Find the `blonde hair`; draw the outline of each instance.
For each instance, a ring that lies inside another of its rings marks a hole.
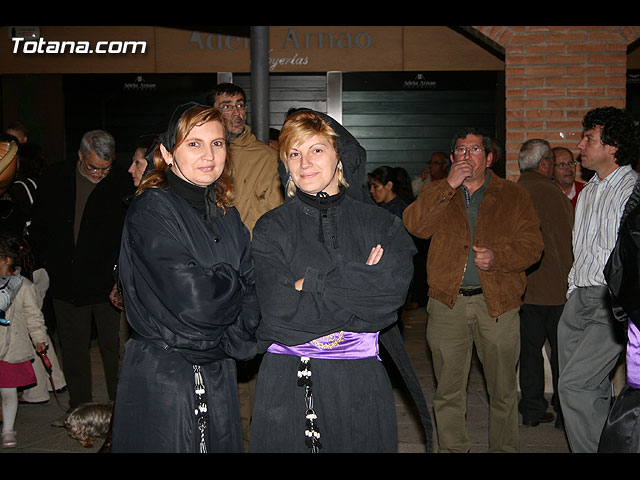
[[[173,155],[193,128],[212,121],[220,122],[226,135],[226,130],[222,121],[220,112],[216,108],[201,106],[194,106],[186,111],[180,118],[176,128],[175,145],[169,154]],[[164,160],[158,143],[153,152],[153,164],[152,169],[142,180],[135,194],[139,195],[150,188],[166,188],[168,184],[168,175],[169,167]],[[226,155],[225,166],[221,175],[216,182],[215,186],[216,192],[216,205],[225,212],[233,203],[233,196],[234,190],[232,180],[232,164],[229,147],[225,143]]]
[[[327,139],[337,155],[337,143],[338,135],[332,127],[321,117],[316,112],[305,110],[301,110],[288,116],[284,123],[279,137],[280,157],[288,173],[289,170],[287,161],[288,151],[295,145],[299,145],[315,135],[320,135]],[[285,191],[288,197],[293,197],[296,193],[296,186],[290,175],[285,186]],[[346,188],[350,186],[344,177],[342,163],[338,158],[338,183]]]

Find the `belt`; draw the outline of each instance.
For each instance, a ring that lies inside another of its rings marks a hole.
[[[459,290],[459,294],[465,296],[472,296],[477,295],[482,293],[482,288],[480,287],[472,287],[468,288],[462,288]]]

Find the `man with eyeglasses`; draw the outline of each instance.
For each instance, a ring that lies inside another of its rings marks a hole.
[[[278,151],[257,139],[247,123],[247,101],[245,91],[240,87],[230,83],[221,83],[206,95],[206,103],[220,110],[227,132],[230,145],[230,152],[233,165],[233,171],[235,204],[245,225],[252,232],[255,222],[266,212],[283,203],[284,195],[281,181],[278,172]]]
[[[466,429],[467,383],[474,344],[482,365],[489,396],[489,452],[519,452],[517,379],[516,372],[520,347],[520,328],[519,313],[526,282],[525,270],[540,258],[543,246],[539,220],[526,190],[515,183],[501,178],[489,170],[493,157],[490,139],[478,129],[468,128],[458,132],[453,139],[450,156],[452,165],[446,178],[424,186],[416,201],[405,209],[403,219],[408,232],[420,238],[431,239],[427,263],[429,286],[427,341],[431,351],[437,386],[433,404],[440,452],[470,452],[470,444]]]
[[[559,376],[559,391],[566,432],[572,453],[595,453],[610,408],[611,398],[611,374],[625,345],[621,323],[614,319],[609,290],[604,274],[605,265],[617,241],[619,224],[627,201],[631,195],[638,176],[635,170],[640,154],[640,133],[631,114],[619,108],[606,106],[592,109],[584,116],[582,137],[578,145],[582,166],[596,172],[580,193],[576,206],[572,240],[574,259],[568,278],[567,300],[558,327]]]
[[[35,199],[30,233],[32,245],[37,256],[43,263],[50,277],[50,292],[53,302],[64,372],[69,393],[70,408],[93,401],[91,364],[89,347],[93,323],[98,337],[109,398],[114,401],[115,397],[119,359],[119,314],[108,298],[114,283],[113,268],[117,262],[122,227],[126,210],[123,198],[133,192],[132,183],[126,171],[115,164],[115,141],[111,134],[102,129],[85,132],[82,138],[76,161],[50,165],[41,178]]]
[[[576,162],[571,151],[564,147],[555,147],[553,150],[554,157],[553,180],[560,188],[570,200],[575,210],[578,195],[584,186],[584,183],[576,181]]]

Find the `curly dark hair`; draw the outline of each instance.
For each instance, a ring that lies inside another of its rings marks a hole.
[[[616,163],[620,166],[629,165],[635,169],[640,155],[640,139],[638,127],[631,114],[625,110],[609,106],[595,108],[588,112],[583,119],[582,125],[585,130],[591,130],[597,127],[601,127],[600,135],[603,144],[610,145],[618,148],[615,157]]]

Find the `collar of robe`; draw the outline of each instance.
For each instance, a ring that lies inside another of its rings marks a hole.
[[[330,208],[339,205],[344,200],[346,189],[341,186],[337,195],[330,195],[323,191],[313,195],[308,194],[297,188],[296,196],[305,204],[317,209],[319,212],[319,225],[318,240],[322,243],[324,243],[324,238],[322,221],[323,215],[327,213]],[[338,246],[337,233],[335,215],[329,215],[332,223],[332,229],[334,233],[332,240],[332,246],[335,250]]]
[[[216,204],[216,182],[206,187],[199,186],[188,182],[179,177],[169,169],[167,176],[169,184],[169,188],[181,197],[186,200],[189,205],[193,208],[207,220],[213,220],[218,214],[218,208]]]

